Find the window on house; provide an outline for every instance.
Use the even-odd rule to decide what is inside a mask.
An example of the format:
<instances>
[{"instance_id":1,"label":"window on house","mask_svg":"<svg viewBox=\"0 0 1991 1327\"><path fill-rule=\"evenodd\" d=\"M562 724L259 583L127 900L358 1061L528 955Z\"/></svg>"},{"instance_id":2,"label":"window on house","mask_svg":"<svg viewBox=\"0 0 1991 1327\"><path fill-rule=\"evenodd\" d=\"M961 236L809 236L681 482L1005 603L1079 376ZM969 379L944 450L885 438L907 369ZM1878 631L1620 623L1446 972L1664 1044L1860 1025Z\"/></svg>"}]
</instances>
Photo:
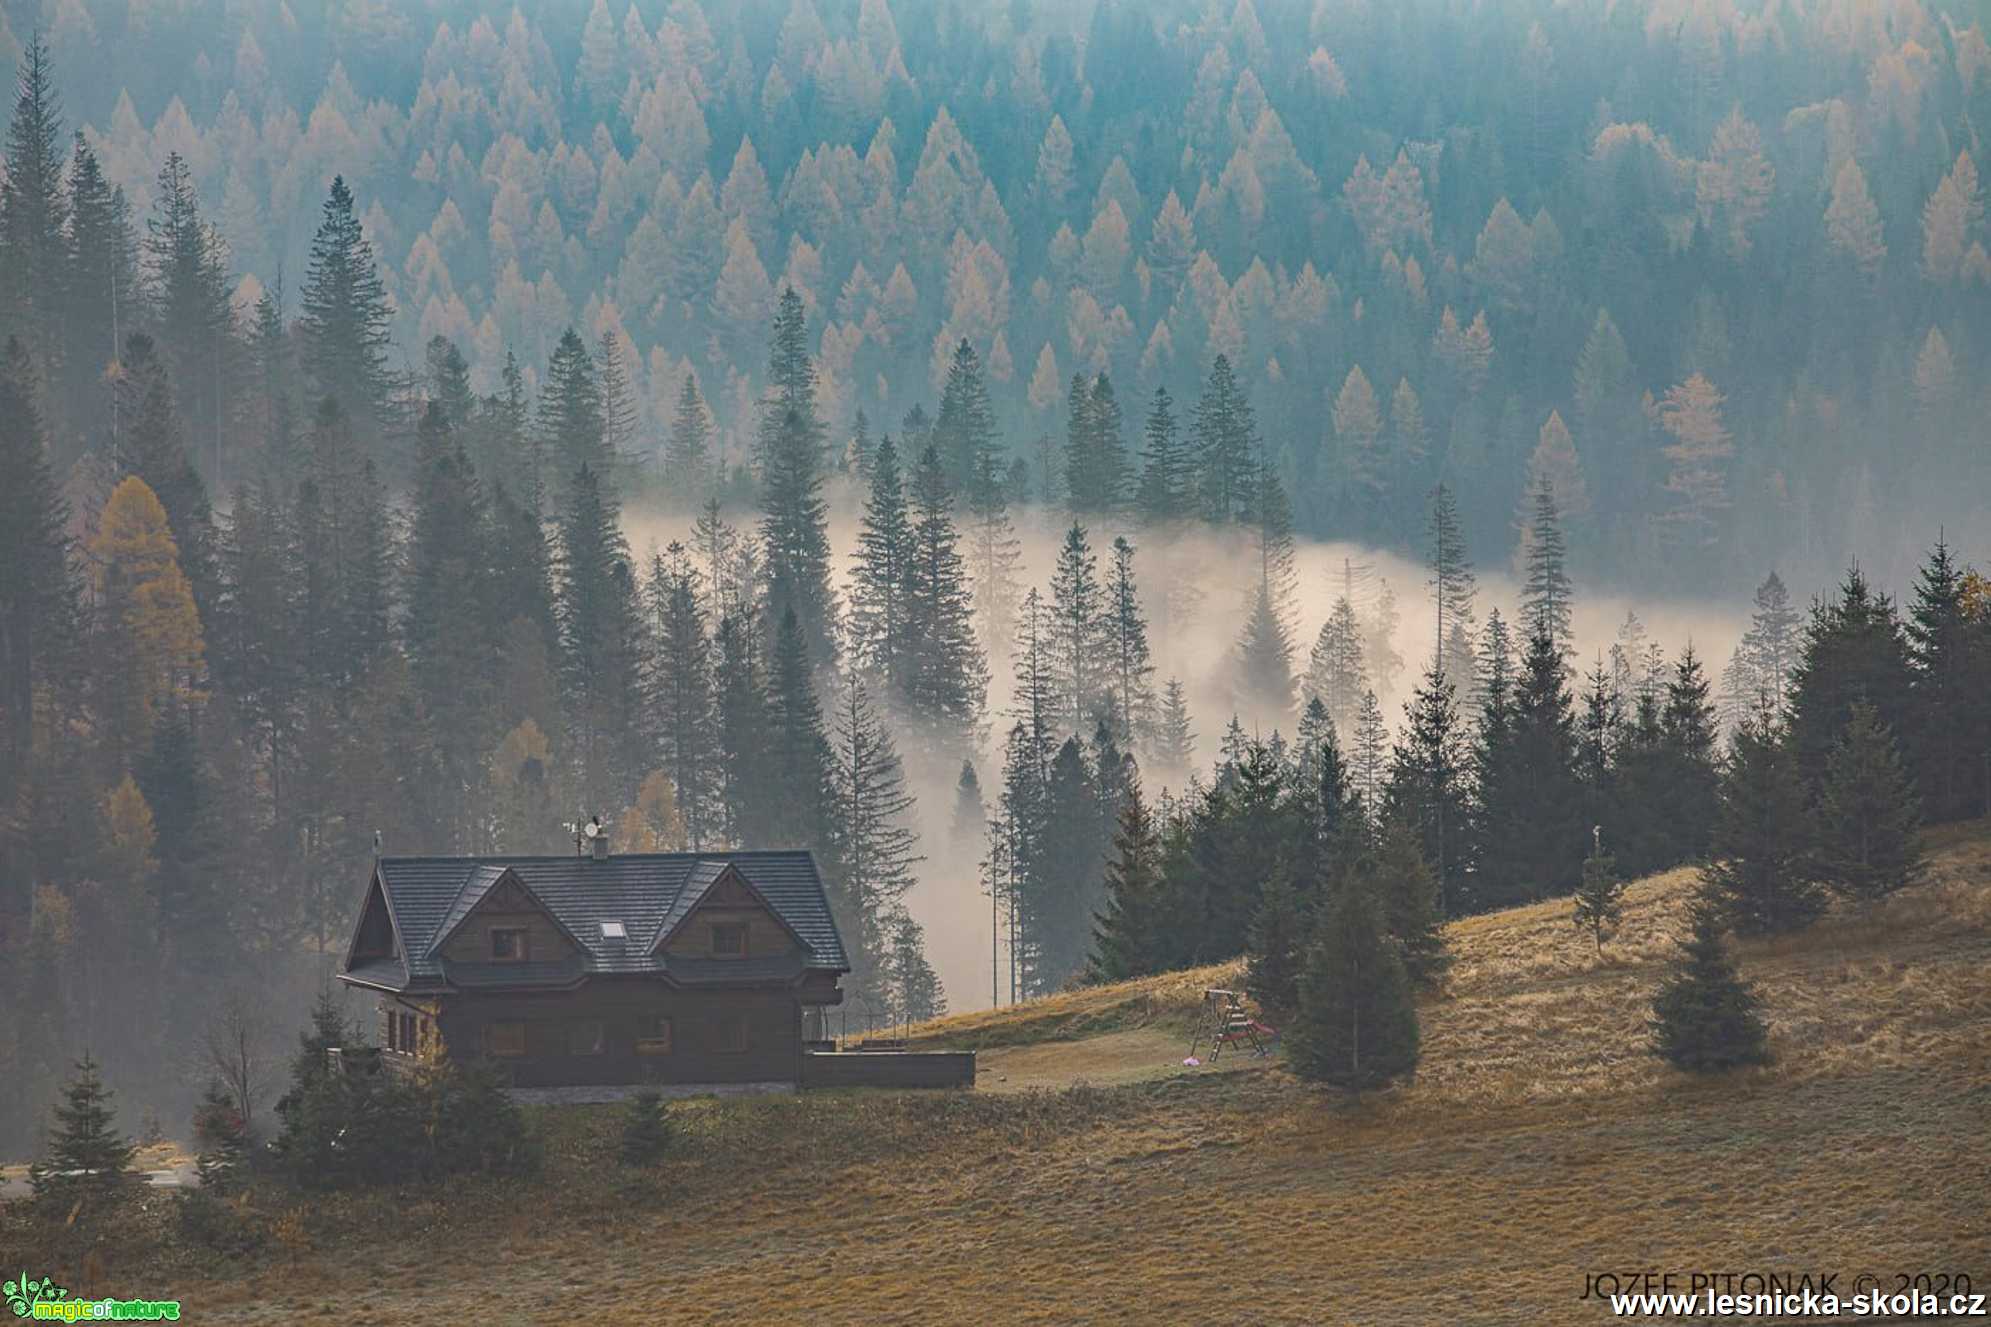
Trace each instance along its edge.
<instances>
[{"instance_id":1,"label":"window on house","mask_svg":"<svg viewBox=\"0 0 1991 1327\"><path fill-rule=\"evenodd\" d=\"M749 1043L747 1014L736 1012L722 1014L719 1021L716 1050L723 1053L743 1053L748 1050Z\"/></svg>"},{"instance_id":2,"label":"window on house","mask_svg":"<svg viewBox=\"0 0 1991 1327\"><path fill-rule=\"evenodd\" d=\"M747 948L747 926L739 923L715 924L711 929L711 953L718 957L745 957Z\"/></svg>"},{"instance_id":3,"label":"window on house","mask_svg":"<svg viewBox=\"0 0 1991 1327\"><path fill-rule=\"evenodd\" d=\"M601 921L600 926L600 932L603 940L623 940L627 938L626 928L624 923L620 921Z\"/></svg>"},{"instance_id":4,"label":"window on house","mask_svg":"<svg viewBox=\"0 0 1991 1327\"><path fill-rule=\"evenodd\" d=\"M519 1057L526 1054L526 1024L522 1021L499 1021L485 1024L485 1054L497 1057Z\"/></svg>"},{"instance_id":5,"label":"window on house","mask_svg":"<svg viewBox=\"0 0 1991 1327\"><path fill-rule=\"evenodd\" d=\"M390 1011L385 1014L386 1028L386 1039L387 1049L391 1051L399 1051L401 1047L399 1034L400 1022L398 1013Z\"/></svg>"},{"instance_id":6,"label":"window on house","mask_svg":"<svg viewBox=\"0 0 1991 1327\"><path fill-rule=\"evenodd\" d=\"M605 1049L604 1023L597 1019L573 1021L569 1026L568 1050L570 1055L583 1056L602 1055Z\"/></svg>"},{"instance_id":7,"label":"window on house","mask_svg":"<svg viewBox=\"0 0 1991 1327\"><path fill-rule=\"evenodd\" d=\"M525 961L529 952L528 933L525 928L493 928L490 932L492 959L496 961Z\"/></svg>"},{"instance_id":8,"label":"window on house","mask_svg":"<svg viewBox=\"0 0 1991 1327\"><path fill-rule=\"evenodd\" d=\"M666 1056L672 1054L673 1036L672 1020L668 1017L655 1017L644 1021L642 1032L636 1043L637 1054L647 1056Z\"/></svg>"}]
</instances>

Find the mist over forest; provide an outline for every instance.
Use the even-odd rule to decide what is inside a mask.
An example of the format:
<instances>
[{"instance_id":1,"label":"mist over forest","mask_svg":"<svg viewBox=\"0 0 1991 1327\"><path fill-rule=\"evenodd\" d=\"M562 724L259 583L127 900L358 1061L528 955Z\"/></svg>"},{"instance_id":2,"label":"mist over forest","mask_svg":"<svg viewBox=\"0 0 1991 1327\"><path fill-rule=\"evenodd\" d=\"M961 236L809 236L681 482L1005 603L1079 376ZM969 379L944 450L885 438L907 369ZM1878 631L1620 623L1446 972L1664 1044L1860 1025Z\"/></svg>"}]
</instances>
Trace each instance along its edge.
<instances>
[{"instance_id":1,"label":"mist over forest","mask_svg":"<svg viewBox=\"0 0 1991 1327\"><path fill-rule=\"evenodd\" d=\"M1277 764L1297 787L1331 747L1370 808L1406 806L1420 722L1448 705L1460 752L1530 655L1591 708L1600 766L1642 706L1715 737L1787 684L1804 605L1852 593L1903 598L1940 537L1958 566L1990 560L1991 239L1977 167L1991 115L1991 44L1972 0L1629 0L1565 3L794 0L794 4L4 0L0 68L14 86L0 190L0 998L1 1148L29 1140L69 1059L87 1043L126 1098L171 1123L187 1114L204 1033L259 991L262 1036L286 1042L343 951L372 854L569 852L568 822L601 812L622 851L807 845L818 853L854 958L852 1016L880 1022L984 1005L1017 998L1111 971L1094 938L1118 816L1135 795L1190 841L1202 810ZM1455 909L1499 907L1558 885L1444 844L1431 862Z\"/></svg>"}]
</instances>

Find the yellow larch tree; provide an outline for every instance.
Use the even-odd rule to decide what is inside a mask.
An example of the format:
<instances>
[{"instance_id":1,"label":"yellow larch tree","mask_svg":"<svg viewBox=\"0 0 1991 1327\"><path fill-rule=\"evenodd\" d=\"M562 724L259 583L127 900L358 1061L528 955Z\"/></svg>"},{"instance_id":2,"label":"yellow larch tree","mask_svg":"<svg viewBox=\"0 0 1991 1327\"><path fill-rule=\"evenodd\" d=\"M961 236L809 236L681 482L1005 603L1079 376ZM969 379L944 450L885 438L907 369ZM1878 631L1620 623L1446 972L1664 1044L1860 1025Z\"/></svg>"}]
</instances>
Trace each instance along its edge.
<instances>
[{"instance_id":1,"label":"yellow larch tree","mask_svg":"<svg viewBox=\"0 0 1991 1327\"><path fill-rule=\"evenodd\" d=\"M124 711L118 732L134 744L148 739L154 721L168 703L193 704L205 698L198 688L204 650L202 628L190 585L181 568L166 514L153 490L136 476L127 476L112 492L88 545L94 588L108 627L116 636L105 662L118 676L113 705Z\"/></svg>"}]
</instances>

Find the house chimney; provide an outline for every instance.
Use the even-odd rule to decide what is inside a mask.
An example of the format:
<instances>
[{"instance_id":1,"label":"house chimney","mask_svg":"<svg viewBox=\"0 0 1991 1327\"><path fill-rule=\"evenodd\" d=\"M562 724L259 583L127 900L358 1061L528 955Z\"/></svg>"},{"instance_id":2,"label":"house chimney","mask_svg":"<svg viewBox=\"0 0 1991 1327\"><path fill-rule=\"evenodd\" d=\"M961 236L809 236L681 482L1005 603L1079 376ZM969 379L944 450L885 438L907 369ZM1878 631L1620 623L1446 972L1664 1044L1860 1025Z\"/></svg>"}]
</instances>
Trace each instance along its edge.
<instances>
[{"instance_id":1,"label":"house chimney","mask_svg":"<svg viewBox=\"0 0 1991 1327\"><path fill-rule=\"evenodd\" d=\"M592 859L596 861L606 861L609 857L609 844L607 827L597 812L591 819L585 832L590 848Z\"/></svg>"}]
</instances>

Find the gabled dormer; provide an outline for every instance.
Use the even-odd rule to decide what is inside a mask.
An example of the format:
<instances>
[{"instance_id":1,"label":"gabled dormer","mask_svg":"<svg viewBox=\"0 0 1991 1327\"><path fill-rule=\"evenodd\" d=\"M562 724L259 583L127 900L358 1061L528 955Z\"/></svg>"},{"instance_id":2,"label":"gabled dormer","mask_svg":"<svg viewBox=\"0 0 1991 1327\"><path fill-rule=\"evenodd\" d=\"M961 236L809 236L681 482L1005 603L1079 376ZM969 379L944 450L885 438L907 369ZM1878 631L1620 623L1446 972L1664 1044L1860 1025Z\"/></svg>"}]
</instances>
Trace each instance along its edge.
<instances>
[{"instance_id":1,"label":"gabled dormer","mask_svg":"<svg viewBox=\"0 0 1991 1327\"><path fill-rule=\"evenodd\" d=\"M579 959L585 948L512 868L483 867L466 882L428 953L452 964L544 964Z\"/></svg>"},{"instance_id":2,"label":"gabled dormer","mask_svg":"<svg viewBox=\"0 0 1991 1327\"><path fill-rule=\"evenodd\" d=\"M378 871L371 878L349 946L344 966L350 970L367 963L402 959L403 951L398 931Z\"/></svg>"},{"instance_id":3,"label":"gabled dormer","mask_svg":"<svg viewBox=\"0 0 1991 1327\"><path fill-rule=\"evenodd\" d=\"M673 908L651 951L668 957L721 960L765 959L796 956L807 958L811 948L751 882L730 862L707 870L695 871L685 887L686 896Z\"/></svg>"}]
</instances>

